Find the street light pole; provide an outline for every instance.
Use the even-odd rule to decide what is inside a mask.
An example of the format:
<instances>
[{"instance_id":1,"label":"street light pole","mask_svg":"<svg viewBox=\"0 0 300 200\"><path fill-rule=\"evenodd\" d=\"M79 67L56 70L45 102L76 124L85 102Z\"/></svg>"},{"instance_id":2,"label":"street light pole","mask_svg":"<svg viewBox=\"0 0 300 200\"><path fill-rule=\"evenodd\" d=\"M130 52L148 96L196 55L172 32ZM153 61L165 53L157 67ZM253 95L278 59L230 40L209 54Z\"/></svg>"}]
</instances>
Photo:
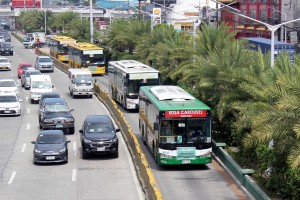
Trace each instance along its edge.
<instances>
[{"instance_id":1,"label":"street light pole","mask_svg":"<svg viewBox=\"0 0 300 200\"><path fill-rule=\"evenodd\" d=\"M94 30L93 32L93 15L92 4L92 0L90 0L90 41L92 45L94 43L94 39L93 36L94 38L93 34Z\"/></svg>"}]
</instances>

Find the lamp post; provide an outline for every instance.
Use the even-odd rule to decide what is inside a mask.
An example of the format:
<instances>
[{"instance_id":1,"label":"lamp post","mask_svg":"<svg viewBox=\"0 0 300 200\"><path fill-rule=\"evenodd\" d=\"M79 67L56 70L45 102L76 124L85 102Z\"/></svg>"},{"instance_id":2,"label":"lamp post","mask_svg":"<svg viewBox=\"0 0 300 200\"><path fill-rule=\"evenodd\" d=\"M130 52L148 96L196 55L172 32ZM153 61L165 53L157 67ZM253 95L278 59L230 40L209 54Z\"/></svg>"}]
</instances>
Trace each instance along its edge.
<instances>
[{"instance_id":1,"label":"lamp post","mask_svg":"<svg viewBox=\"0 0 300 200\"><path fill-rule=\"evenodd\" d=\"M93 15L92 4L92 0L89 1L90 5L90 41L92 45L94 42L94 38L93 31L94 33L93 26Z\"/></svg>"},{"instance_id":2,"label":"lamp post","mask_svg":"<svg viewBox=\"0 0 300 200\"><path fill-rule=\"evenodd\" d=\"M284 26L284 28L281 32L281 41L283 41L283 38L285 43L287 42L287 37L286 26ZM284 15L284 20L286 23L287 19L287 15L286 12L281 11L274 9L271 10L278 13L281 13L281 15ZM266 8L272 8L270 7L266 6L268 7Z\"/></svg>"}]
</instances>

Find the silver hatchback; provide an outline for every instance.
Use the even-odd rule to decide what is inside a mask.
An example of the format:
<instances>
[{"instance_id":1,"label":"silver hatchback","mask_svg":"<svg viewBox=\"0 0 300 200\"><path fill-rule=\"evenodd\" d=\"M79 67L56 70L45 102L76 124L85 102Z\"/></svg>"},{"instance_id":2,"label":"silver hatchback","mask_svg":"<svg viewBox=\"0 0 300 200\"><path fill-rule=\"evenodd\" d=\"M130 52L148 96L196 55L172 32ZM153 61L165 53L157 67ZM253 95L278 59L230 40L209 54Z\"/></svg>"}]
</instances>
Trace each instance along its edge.
<instances>
[{"instance_id":1,"label":"silver hatchback","mask_svg":"<svg viewBox=\"0 0 300 200\"><path fill-rule=\"evenodd\" d=\"M34 68L32 69L28 69L23 71L21 77L21 83L22 87L23 87L28 90L29 88L30 90L30 76L33 75L39 75L42 73L38 70L35 70Z\"/></svg>"}]
</instances>

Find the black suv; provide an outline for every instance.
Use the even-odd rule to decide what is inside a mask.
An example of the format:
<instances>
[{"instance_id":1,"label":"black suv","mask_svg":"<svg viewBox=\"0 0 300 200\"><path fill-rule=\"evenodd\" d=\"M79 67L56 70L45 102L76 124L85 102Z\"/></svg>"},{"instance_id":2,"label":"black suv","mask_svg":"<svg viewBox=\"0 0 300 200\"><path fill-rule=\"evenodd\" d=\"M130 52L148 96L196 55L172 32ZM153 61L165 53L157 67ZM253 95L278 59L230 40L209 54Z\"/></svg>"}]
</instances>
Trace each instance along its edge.
<instances>
[{"instance_id":1,"label":"black suv","mask_svg":"<svg viewBox=\"0 0 300 200\"><path fill-rule=\"evenodd\" d=\"M0 43L0 55L13 55L13 46L9 43Z\"/></svg>"},{"instance_id":2,"label":"black suv","mask_svg":"<svg viewBox=\"0 0 300 200\"><path fill-rule=\"evenodd\" d=\"M87 154L99 154L112 153L117 159L118 155L118 138L116 134L121 129L115 129L114 125L110 117L105 115L90 115L86 117L81 130L80 128L79 132L81 133L82 156L84 160L87 156Z\"/></svg>"},{"instance_id":3,"label":"black suv","mask_svg":"<svg viewBox=\"0 0 300 200\"><path fill-rule=\"evenodd\" d=\"M43 105L40 107L39 112L39 125L41 129L59 129L67 131L64 133L74 134L74 128L75 120L71 113L73 109L70 110L66 101L62 98L45 98L43 101Z\"/></svg>"}]
</instances>

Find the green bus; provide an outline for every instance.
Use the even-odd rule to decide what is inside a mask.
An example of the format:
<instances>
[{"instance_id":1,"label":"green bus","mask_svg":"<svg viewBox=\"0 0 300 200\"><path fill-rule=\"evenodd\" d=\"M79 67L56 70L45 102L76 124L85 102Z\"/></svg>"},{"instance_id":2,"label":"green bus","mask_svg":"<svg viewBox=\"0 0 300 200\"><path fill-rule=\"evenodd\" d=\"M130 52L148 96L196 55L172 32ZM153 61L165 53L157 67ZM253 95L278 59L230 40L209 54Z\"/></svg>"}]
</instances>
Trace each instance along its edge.
<instances>
[{"instance_id":1,"label":"green bus","mask_svg":"<svg viewBox=\"0 0 300 200\"><path fill-rule=\"evenodd\" d=\"M161 165L203 164L207 164L212 162L211 115L211 109L206 105L178 86L140 86L139 103L139 128L143 141L150 149L157 163Z\"/></svg>"}]
</instances>

